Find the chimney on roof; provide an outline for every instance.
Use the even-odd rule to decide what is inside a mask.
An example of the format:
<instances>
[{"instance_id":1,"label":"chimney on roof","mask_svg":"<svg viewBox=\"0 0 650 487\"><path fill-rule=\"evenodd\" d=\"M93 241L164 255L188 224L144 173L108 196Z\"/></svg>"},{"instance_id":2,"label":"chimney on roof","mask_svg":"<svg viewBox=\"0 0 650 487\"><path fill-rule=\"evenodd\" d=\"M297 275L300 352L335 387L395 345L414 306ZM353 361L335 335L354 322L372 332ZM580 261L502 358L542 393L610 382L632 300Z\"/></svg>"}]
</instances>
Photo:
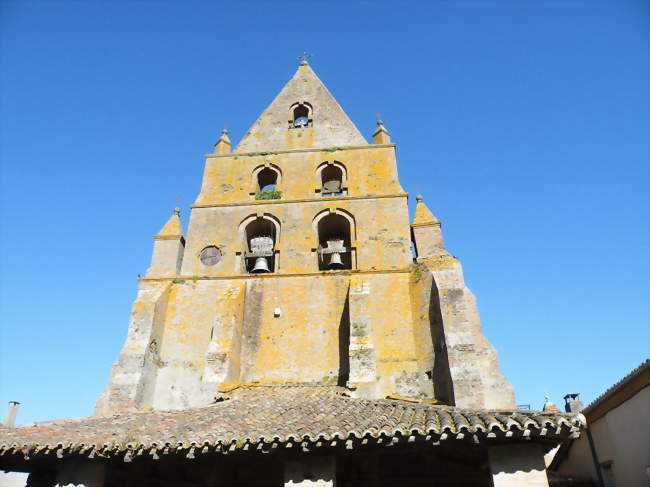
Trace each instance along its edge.
<instances>
[{"instance_id":1,"label":"chimney on roof","mask_svg":"<svg viewBox=\"0 0 650 487\"><path fill-rule=\"evenodd\" d=\"M9 427L13 427L15 423L17 414L19 407L20 403L16 401L9 401L4 418L3 425Z\"/></svg>"},{"instance_id":2,"label":"chimney on roof","mask_svg":"<svg viewBox=\"0 0 650 487\"><path fill-rule=\"evenodd\" d=\"M565 404L565 411L571 413L577 413L581 412L584 407L583 402L579 400L579 393L571 393L573 394L568 394L564 396Z\"/></svg>"}]
</instances>

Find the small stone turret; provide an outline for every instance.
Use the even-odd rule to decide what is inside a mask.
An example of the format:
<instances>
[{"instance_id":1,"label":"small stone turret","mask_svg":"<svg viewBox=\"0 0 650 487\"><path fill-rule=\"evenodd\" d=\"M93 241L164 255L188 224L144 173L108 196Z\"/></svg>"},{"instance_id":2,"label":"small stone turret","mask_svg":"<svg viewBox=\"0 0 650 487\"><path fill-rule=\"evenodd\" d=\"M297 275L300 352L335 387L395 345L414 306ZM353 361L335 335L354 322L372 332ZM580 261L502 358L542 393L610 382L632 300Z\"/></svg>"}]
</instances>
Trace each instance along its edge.
<instances>
[{"instance_id":1,"label":"small stone turret","mask_svg":"<svg viewBox=\"0 0 650 487\"><path fill-rule=\"evenodd\" d=\"M372 136L375 144L391 144L391 135L384 126L382 120L377 120L377 127Z\"/></svg>"},{"instance_id":2,"label":"small stone turret","mask_svg":"<svg viewBox=\"0 0 650 487\"><path fill-rule=\"evenodd\" d=\"M154 236L154 245L150 267L147 271L146 277L172 277L178 275L182 261L185 243L182 231L182 227L180 219L180 208L175 208L172 215L156 236Z\"/></svg>"},{"instance_id":3,"label":"small stone turret","mask_svg":"<svg viewBox=\"0 0 650 487\"><path fill-rule=\"evenodd\" d=\"M214 154L223 154L230 153L232 144L228 136L228 129L223 129L220 137L214 145Z\"/></svg>"},{"instance_id":4,"label":"small stone turret","mask_svg":"<svg viewBox=\"0 0 650 487\"><path fill-rule=\"evenodd\" d=\"M412 227L413 239L417 252L418 258L425 258L448 253L445 249L444 242L441 230L441 223L432 213L425 204L421 195L416 196L417 203L413 222L411 226Z\"/></svg>"},{"instance_id":5,"label":"small stone turret","mask_svg":"<svg viewBox=\"0 0 650 487\"><path fill-rule=\"evenodd\" d=\"M462 407L503 408L514 408L515 402L512 387L500 373L496 351L482 333L476 299L465 283L461 263L446 251L441 230L441 223L426 206L422 197L418 195L414 219L411 225L412 237L416 250L418 263L430 273L419 273L419 285L426 283L433 291L434 299L428 304L430 309L418 311L425 316L433 309L432 330L437 349L432 373L436 387L436 397L444 398L447 403Z\"/></svg>"}]
</instances>

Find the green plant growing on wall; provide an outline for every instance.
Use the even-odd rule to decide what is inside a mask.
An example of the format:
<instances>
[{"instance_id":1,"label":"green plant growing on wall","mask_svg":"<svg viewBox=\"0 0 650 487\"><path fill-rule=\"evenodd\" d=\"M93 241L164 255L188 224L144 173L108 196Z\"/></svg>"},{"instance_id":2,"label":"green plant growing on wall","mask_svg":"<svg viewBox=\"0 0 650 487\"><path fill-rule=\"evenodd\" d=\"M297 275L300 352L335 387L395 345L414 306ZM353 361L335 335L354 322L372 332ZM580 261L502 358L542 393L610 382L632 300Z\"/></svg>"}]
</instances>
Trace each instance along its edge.
<instances>
[{"instance_id":1,"label":"green plant growing on wall","mask_svg":"<svg viewBox=\"0 0 650 487\"><path fill-rule=\"evenodd\" d=\"M255 198L255 200L267 200L280 199L282 194L282 192L277 190L264 190L256 193Z\"/></svg>"}]
</instances>

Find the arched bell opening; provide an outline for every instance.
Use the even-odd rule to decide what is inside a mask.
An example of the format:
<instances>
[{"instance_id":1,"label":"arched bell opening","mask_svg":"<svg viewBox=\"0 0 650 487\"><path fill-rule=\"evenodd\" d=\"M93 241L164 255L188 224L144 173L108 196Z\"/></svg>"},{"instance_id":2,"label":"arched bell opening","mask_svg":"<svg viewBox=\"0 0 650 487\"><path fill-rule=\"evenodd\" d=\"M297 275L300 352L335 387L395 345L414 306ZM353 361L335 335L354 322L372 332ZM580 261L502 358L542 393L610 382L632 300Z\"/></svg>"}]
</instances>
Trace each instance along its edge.
<instances>
[{"instance_id":1,"label":"arched bell opening","mask_svg":"<svg viewBox=\"0 0 650 487\"><path fill-rule=\"evenodd\" d=\"M347 170L340 162L326 162L317 167L316 173L319 185L315 192L320 194L325 197L332 196L339 196L347 194Z\"/></svg>"},{"instance_id":2,"label":"arched bell opening","mask_svg":"<svg viewBox=\"0 0 650 487\"><path fill-rule=\"evenodd\" d=\"M252 171L251 189L249 194L256 199L277 199L281 198L281 194L282 173L279 167L273 164L265 164L257 167Z\"/></svg>"},{"instance_id":3,"label":"arched bell opening","mask_svg":"<svg viewBox=\"0 0 650 487\"><path fill-rule=\"evenodd\" d=\"M321 194L324 196L335 196L343 194L343 172L339 167L332 164L325 167L321 172Z\"/></svg>"},{"instance_id":4,"label":"arched bell opening","mask_svg":"<svg viewBox=\"0 0 650 487\"><path fill-rule=\"evenodd\" d=\"M313 126L313 121L312 108L310 104L305 102L302 102L291 105L289 117L289 129L299 129L311 127Z\"/></svg>"},{"instance_id":5,"label":"arched bell opening","mask_svg":"<svg viewBox=\"0 0 650 487\"><path fill-rule=\"evenodd\" d=\"M319 220L317 224L318 240L318 266L319 270L352 269L352 253L351 228L349 220L343 215L335 213L331 213Z\"/></svg>"},{"instance_id":6,"label":"arched bell opening","mask_svg":"<svg viewBox=\"0 0 650 487\"><path fill-rule=\"evenodd\" d=\"M275 191L278 183L278 172L268 167L265 167L257 173L257 181L258 191Z\"/></svg>"},{"instance_id":7,"label":"arched bell opening","mask_svg":"<svg viewBox=\"0 0 650 487\"><path fill-rule=\"evenodd\" d=\"M275 247L277 240L277 228L273 221L267 218L261 217L257 217L249 222L245 227L244 232L244 258L246 271L250 273L270 273L275 272Z\"/></svg>"}]
</instances>

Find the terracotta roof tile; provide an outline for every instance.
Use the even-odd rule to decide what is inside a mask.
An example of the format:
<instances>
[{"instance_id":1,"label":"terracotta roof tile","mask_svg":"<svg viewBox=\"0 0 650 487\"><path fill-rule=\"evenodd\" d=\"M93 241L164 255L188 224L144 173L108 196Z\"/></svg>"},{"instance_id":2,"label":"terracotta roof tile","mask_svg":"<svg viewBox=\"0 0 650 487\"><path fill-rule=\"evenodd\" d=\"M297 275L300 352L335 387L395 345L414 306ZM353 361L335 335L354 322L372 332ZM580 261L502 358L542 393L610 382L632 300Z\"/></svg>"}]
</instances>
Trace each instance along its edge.
<instances>
[{"instance_id":1,"label":"terracotta roof tile","mask_svg":"<svg viewBox=\"0 0 650 487\"><path fill-rule=\"evenodd\" d=\"M595 409L600 404L617 392L630 381L636 377L642 374L650 368L650 359L646 359L644 362L634 369L624 377L611 386L604 392L583 409L583 413L587 414Z\"/></svg>"},{"instance_id":2,"label":"terracotta roof tile","mask_svg":"<svg viewBox=\"0 0 650 487\"><path fill-rule=\"evenodd\" d=\"M511 430L524 434L533 427L532 436L543 434L542 429L548 427L559 440L575 435L584 424L582 414L552 414L533 411L499 411L473 410L387 399L372 400L347 397L345 389L333 387L287 386L283 387L248 387L233 391L211 406L174 411L153 411L118 414L108 417L94 417L60 420L24 425L12 428L0 427L0 454L15 453L26 455L41 450L64 450L69 454L84 454L96 450L112 455L144 449L149 450L158 448L189 449L193 446L215 450L246 448L251 445L304 440L313 442L325 440L388 436L392 437L413 435L462 438L467 434L488 438L512 436Z\"/></svg>"}]
</instances>

